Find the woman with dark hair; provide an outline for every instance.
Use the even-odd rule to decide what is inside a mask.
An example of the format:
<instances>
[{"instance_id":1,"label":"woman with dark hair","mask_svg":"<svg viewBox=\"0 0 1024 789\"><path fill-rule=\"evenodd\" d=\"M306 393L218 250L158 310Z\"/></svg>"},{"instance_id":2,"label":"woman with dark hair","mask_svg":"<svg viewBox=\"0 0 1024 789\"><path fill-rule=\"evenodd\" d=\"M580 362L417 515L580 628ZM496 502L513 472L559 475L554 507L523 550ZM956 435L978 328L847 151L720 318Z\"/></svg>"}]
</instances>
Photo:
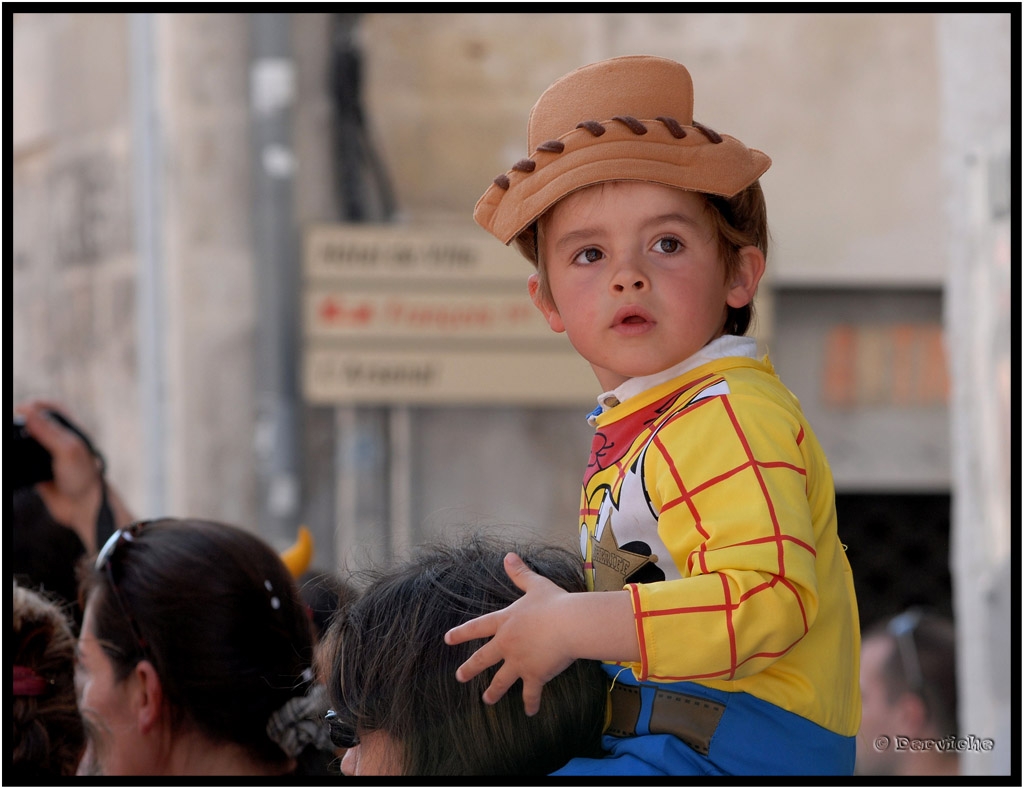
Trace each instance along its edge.
<instances>
[{"instance_id":1,"label":"woman with dark hair","mask_svg":"<svg viewBox=\"0 0 1024 789\"><path fill-rule=\"evenodd\" d=\"M545 775L561 767L571 756L600 756L600 737L605 721L607 683L598 661L578 660L546 686L539 714L528 717L516 689L493 706L480 701L492 675L489 671L464 684L455 679L455 670L479 646L469 643L452 648L442 640L449 629L482 614L501 609L522 595L503 569L503 558L513 550L535 571L572 593L586 589L580 560L572 553L557 547L519 545L477 536L456 545L425 546L409 561L388 570L371 571L358 599L340 609L322 644L323 672L334 711L329 716L336 746L347 747L341 769L349 775Z\"/></svg>"},{"instance_id":2,"label":"woman with dark hair","mask_svg":"<svg viewBox=\"0 0 1024 789\"><path fill-rule=\"evenodd\" d=\"M208 521L167 519L133 524L112 534L83 583L84 614L76 673L80 707L86 723L87 749L78 773L112 775L248 775L327 774L326 765L335 758L323 721L326 704L310 688L323 690L312 682L313 635L310 620L287 568L274 550L254 535L233 526Z\"/></svg>"},{"instance_id":3,"label":"woman with dark hair","mask_svg":"<svg viewBox=\"0 0 1024 789\"><path fill-rule=\"evenodd\" d=\"M13 745L10 777L13 783L48 782L61 777L74 776L84 747L83 722L76 703L74 680L75 641L69 621L57 600L23 587L15 582L13 588L13 647L8 654L13 657L12 713L13 717Z\"/></svg>"}]
</instances>

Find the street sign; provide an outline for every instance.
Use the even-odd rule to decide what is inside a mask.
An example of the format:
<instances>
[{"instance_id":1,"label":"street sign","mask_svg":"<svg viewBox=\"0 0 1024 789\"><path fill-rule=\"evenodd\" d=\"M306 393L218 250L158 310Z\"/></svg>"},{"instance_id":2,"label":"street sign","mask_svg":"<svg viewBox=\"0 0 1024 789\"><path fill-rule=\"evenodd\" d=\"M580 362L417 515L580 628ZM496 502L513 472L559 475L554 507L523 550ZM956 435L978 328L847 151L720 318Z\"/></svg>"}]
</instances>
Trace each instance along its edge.
<instances>
[{"instance_id":1,"label":"street sign","mask_svg":"<svg viewBox=\"0 0 1024 789\"><path fill-rule=\"evenodd\" d=\"M577 355L564 335L553 333L528 296L526 282L532 266L512 249L504 247L475 226L461 225L418 228L403 225L315 225L305 232L302 304L304 345L302 379L305 399L318 404L453 404L591 405L600 388L588 364Z\"/></svg>"}]
</instances>

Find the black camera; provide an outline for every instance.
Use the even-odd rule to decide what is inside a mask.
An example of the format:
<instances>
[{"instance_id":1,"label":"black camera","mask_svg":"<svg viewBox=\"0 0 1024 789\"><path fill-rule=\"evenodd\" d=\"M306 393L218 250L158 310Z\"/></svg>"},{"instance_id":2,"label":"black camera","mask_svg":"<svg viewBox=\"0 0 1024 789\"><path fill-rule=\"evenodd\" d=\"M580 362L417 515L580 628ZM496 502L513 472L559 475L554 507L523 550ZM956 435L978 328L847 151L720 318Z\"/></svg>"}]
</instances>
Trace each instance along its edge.
<instances>
[{"instance_id":1,"label":"black camera","mask_svg":"<svg viewBox=\"0 0 1024 789\"><path fill-rule=\"evenodd\" d=\"M13 421L14 435L13 467L14 471L13 486L15 490L32 486L39 482L53 480L52 457L48 450L27 432L24 425L24 419L16 414ZM87 435L63 415L53 410L47 412L51 417L81 438L90 452L99 457Z\"/></svg>"}]
</instances>

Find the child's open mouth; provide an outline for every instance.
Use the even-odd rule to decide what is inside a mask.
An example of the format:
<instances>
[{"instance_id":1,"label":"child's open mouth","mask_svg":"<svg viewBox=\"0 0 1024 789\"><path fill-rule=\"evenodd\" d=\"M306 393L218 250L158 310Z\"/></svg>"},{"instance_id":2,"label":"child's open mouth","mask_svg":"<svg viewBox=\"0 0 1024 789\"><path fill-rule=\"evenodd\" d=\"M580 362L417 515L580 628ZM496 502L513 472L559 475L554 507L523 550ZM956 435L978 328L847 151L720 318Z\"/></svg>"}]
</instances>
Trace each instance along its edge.
<instances>
[{"instance_id":1,"label":"child's open mouth","mask_svg":"<svg viewBox=\"0 0 1024 789\"><path fill-rule=\"evenodd\" d=\"M642 333L655 325L654 321L638 307L632 306L620 309L616 314L613 323L613 328L622 333L629 335L631 334Z\"/></svg>"}]
</instances>

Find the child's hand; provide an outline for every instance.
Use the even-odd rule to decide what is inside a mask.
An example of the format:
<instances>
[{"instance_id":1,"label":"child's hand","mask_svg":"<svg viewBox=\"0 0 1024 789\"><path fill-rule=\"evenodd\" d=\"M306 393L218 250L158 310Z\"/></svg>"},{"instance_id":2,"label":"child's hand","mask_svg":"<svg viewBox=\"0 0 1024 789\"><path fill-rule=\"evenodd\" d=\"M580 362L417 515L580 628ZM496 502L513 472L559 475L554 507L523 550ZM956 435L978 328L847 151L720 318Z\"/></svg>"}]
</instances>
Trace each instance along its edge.
<instances>
[{"instance_id":1,"label":"child's hand","mask_svg":"<svg viewBox=\"0 0 1024 789\"><path fill-rule=\"evenodd\" d=\"M453 645L480 638L491 638L458 668L456 678L462 682L468 681L490 666L503 662L483 696L484 703L495 704L520 677L523 681L523 697L526 714L532 716L539 711L543 685L569 666L576 657L566 646L571 642L569 631L575 625L561 613L571 610L559 604L571 595L548 579L534 572L514 553L509 553L504 560L505 571L524 595L505 609L478 617L448 631L445 636L445 643Z\"/></svg>"}]
</instances>

